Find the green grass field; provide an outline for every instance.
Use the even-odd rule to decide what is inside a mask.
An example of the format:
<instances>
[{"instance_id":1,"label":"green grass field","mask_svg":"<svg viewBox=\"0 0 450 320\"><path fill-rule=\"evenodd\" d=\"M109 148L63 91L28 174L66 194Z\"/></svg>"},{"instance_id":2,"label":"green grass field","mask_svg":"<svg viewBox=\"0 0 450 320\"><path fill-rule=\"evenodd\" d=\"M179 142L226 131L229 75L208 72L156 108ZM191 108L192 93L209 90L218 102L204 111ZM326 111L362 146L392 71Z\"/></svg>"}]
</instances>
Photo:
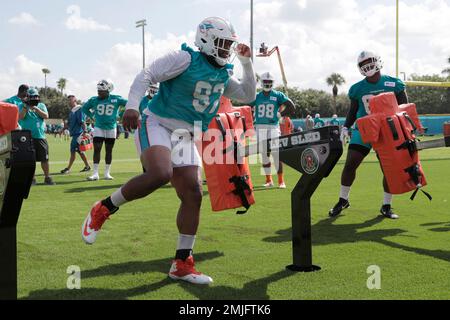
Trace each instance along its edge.
<instances>
[{"instance_id":1,"label":"green grass field","mask_svg":"<svg viewBox=\"0 0 450 320\"><path fill-rule=\"evenodd\" d=\"M450 299L450 149L425 150L421 152L422 162L429 184L425 189L434 196L431 202L419 193L412 203L408 194L394 197L393 207L400 216L399 221L381 219L378 212L382 201L381 171L373 153L361 167L351 193L351 206L339 219L329 219L327 213L337 200L344 155L330 176L319 187L312 200L313 262L323 268L317 273L293 273L284 269L292 262L291 241L290 190L299 178L299 174L290 169L286 169L287 190L256 190L256 203L245 216L237 216L234 211L215 213L211 210L208 195L204 197L201 222L195 248L195 255L198 269L214 278L214 284L207 287L171 281L167 275L174 253L178 234L175 221L179 203L174 190L169 186L161 189L149 197L126 205L106 223L93 246L87 246L82 242L80 233L81 225L91 206L95 201L108 195L141 170L132 139L117 141L112 168L113 181L87 182L86 175L77 172L83 168L78 158L70 175L55 174L67 165L69 143L49 136L51 168L56 186L43 186L43 176L37 176L39 185L32 187L29 199L24 202L18 225L18 265L19 299L272 299L302 300L307 299ZM381 268L381 290L369 290L366 285L368 277L367 268L375 264ZM81 290L66 289L68 267L73 265L81 267ZM253 166L253 181L257 187L264 182L258 166ZM100 174L105 166L102 160ZM37 174L43 173L38 166Z\"/></svg>"}]
</instances>

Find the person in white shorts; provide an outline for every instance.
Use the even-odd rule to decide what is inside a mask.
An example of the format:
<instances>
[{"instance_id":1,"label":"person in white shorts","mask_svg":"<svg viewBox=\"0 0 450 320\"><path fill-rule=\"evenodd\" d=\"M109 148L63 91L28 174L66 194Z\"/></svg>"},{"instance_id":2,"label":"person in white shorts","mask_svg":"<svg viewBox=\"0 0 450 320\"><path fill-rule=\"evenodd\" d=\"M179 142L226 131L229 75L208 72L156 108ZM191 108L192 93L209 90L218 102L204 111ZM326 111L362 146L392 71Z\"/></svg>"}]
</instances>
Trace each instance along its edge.
<instances>
[{"instance_id":1,"label":"person in white shorts","mask_svg":"<svg viewBox=\"0 0 450 320\"><path fill-rule=\"evenodd\" d=\"M263 187L272 187L274 184L272 178L271 170L270 153L267 149L266 141L270 139L277 139L280 135L280 130L278 113L282 116L291 115L295 113L295 107L292 101L283 93L273 89L274 77L268 72L261 74L260 80L262 84L262 91L257 94L256 99L250 105L254 107L254 121L257 137L258 145L262 159L263 169L266 177L266 181ZM287 188L284 179L282 165L278 159L274 159L276 169L277 167L279 188Z\"/></svg>"},{"instance_id":2,"label":"person in white shorts","mask_svg":"<svg viewBox=\"0 0 450 320\"><path fill-rule=\"evenodd\" d=\"M171 279L182 280L197 284L208 284L213 281L211 277L197 271L194 266L193 249L200 218L200 209L203 196L201 176L201 159L192 137L195 126L200 127L203 133L217 113L220 99L222 95L247 104L254 100L256 95L256 80L251 59L251 50L246 44L239 44L233 26L227 21L216 16L204 20L198 25L195 43L199 51L193 49L184 44L181 50L172 52L156 60L136 77L130 90L129 99L123 119L124 129L130 131L137 128L140 124L139 104L149 85L159 83L159 92L150 102L146 111L148 117L145 124L140 129L148 139L146 147L142 146L141 160L146 172L132 179L108 197L95 203L82 226L82 239L89 244L94 243L103 223L123 205L128 202L145 197L170 182L175 189L181 202L176 221L179 233L177 248L169 273ZM242 65L243 73L242 81L233 76L233 67L230 63L235 52Z\"/></svg>"},{"instance_id":3,"label":"person in white shorts","mask_svg":"<svg viewBox=\"0 0 450 320\"><path fill-rule=\"evenodd\" d=\"M106 151L105 158L105 167L104 178L107 180L111 180L114 178L110 175L110 171L112 160L112 153L116 139L117 120L119 113L119 108L126 105L127 100L118 95L114 95L110 94L113 89L113 84L105 80L101 80L97 85L98 96L90 98L82 107L82 112L95 121L95 124L93 134L94 150L93 163L93 175L87 178L91 181L99 180L99 166L102 147L104 142Z\"/></svg>"}]
</instances>

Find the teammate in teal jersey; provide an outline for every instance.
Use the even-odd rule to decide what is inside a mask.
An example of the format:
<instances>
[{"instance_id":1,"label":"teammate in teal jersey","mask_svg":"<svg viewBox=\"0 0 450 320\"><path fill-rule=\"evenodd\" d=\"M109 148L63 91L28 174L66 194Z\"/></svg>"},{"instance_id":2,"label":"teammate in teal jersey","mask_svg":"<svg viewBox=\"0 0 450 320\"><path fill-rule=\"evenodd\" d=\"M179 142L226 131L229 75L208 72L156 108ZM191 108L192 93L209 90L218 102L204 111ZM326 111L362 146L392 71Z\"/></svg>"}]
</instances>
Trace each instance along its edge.
<instances>
[{"instance_id":1,"label":"teammate in teal jersey","mask_svg":"<svg viewBox=\"0 0 450 320\"><path fill-rule=\"evenodd\" d=\"M273 89L274 77L268 72L262 74L260 78L263 90L256 95L256 100L249 104L254 107L254 120L258 143L262 150L261 154L264 173L266 177L266 183L262 186L267 187L271 187L274 185L271 172L270 152L267 151L267 145L264 141L280 137L280 130L278 112L282 117L291 115L295 112L295 107L292 101L283 93ZM287 187L284 180L282 163L278 159L274 159L276 169L277 168L279 188L284 189Z\"/></svg>"},{"instance_id":2,"label":"teammate in teal jersey","mask_svg":"<svg viewBox=\"0 0 450 320\"><path fill-rule=\"evenodd\" d=\"M314 120L314 128L320 128L325 126L325 122L322 118L321 120L320 114L316 114Z\"/></svg>"},{"instance_id":3,"label":"teammate in teal jersey","mask_svg":"<svg viewBox=\"0 0 450 320\"><path fill-rule=\"evenodd\" d=\"M15 105L19 108L19 111L22 108L24 99L27 97L27 92L29 88L29 86L25 84L23 84L19 86L17 95L4 100L4 102L9 103Z\"/></svg>"},{"instance_id":4,"label":"teammate in teal jersey","mask_svg":"<svg viewBox=\"0 0 450 320\"><path fill-rule=\"evenodd\" d=\"M45 134L45 119L49 119L47 108L45 104L40 102L40 98L38 90L35 88L29 88L26 96L23 101L24 103L19 106L19 123L23 130L30 130L33 141L37 162L41 162L41 166L45 176L44 183L48 185L55 185L50 175L49 164L49 149ZM33 184L36 183L35 177L33 177Z\"/></svg>"},{"instance_id":5,"label":"teammate in teal jersey","mask_svg":"<svg viewBox=\"0 0 450 320\"><path fill-rule=\"evenodd\" d=\"M370 113L369 106L369 102L370 98L383 92L394 92L396 96L398 105L408 103L408 100L405 89L405 85L400 79L381 74L382 62L379 56L371 52L363 51L358 58L358 69L365 78L351 87L348 94L351 101L351 105L344 125L341 132L341 138L343 141L348 138L348 130L355 123L356 119L360 118ZM370 153L371 145L363 142L357 126L354 128L351 138L346 161L341 178L341 187L339 199L336 205L328 212L331 217L339 215L342 211L350 206L349 199L350 188L355 179L357 169L363 160ZM390 193L385 179L383 179L384 197L380 213L385 217L393 219L397 219L398 215L393 212L391 207L392 197Z\"/></svg>"},{"instance_id":6,"label":"teammate in teal jersey","mask_svg":"<svg viewBox=\"0 0 450 320\"><path fill-rule=\"evenodd\" d=\"M105 167L104 178L107 180L111 180L114 178L110 175L110 171L112 160L112 152L114 147L117 131L116 133L117 121L120 107L126 105L127 100L118 95L114 95L110 94L113 89L113 85L106 80L102 80L97 84L98 96L90 98L82 107L82 112L95 121L93 136L94 147L93 166L93 175L87 178L90 181L99 180L99 165L103 143L105 143L106 154L105 155Z\"/></svg>"},{"instance_id":7,"label":"teammate in teal jersey","mask_svg":"<svg viewBox=\"0 0 450 320\"><path fill-rule=\"evenodd\" d=\"M330 125L335 126L340 126L340 121L339 123L338 116L335 114L333 114L332 119L330 121Z\"/></svg>"},{"instance_id":8,"label":"teammate in teal jersey","mask_svg":"<svg viewBox=\"0 0 450 320\"><path fill-rule=\"evenodd\" d=\"M191 135L197 126L205 130L217 112L222 95L243 103L248 103L256 99L256 80L251 59L251 49L246 45L237 43L237 36L231 24L223 18L211 17L201 22L197 29L195 44L200 51L193 50L186 45L182 45L182 50L172 52L156 60L139 74L131 86L127 108L123 118L124 128L129 131L137 128L140 124L139 104L150 84L160 83L159 91L149 104L149 108L143 112L148 116L145 126L140 128L145 134L141 140L142 149L141 160L146 172L132 179L107 198L95 203L82 226L82 239L89 244L94 243L97 235L106 219L125 203L145 197L166 184L170 181L182 203L177 216L177 225L179 233L177 248L169 273L169 277L176 280L182 280L197 284L209 284L213 281L211 277L196 271L192 253L200 218L200 209L203 196L201 174L201 159ZM244 75L240 81L233 75L231 61L235 52L242 65Z\"/></svg>"}]
</instances>

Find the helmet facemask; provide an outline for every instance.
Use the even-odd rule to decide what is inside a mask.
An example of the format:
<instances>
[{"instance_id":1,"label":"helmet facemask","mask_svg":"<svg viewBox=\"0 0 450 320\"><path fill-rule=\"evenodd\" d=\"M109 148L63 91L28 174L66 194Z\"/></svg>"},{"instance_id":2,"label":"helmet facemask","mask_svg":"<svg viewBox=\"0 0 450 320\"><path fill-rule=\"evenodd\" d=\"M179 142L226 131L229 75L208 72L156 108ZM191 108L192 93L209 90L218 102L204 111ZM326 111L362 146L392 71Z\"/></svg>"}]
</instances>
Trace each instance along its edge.
<instances>
[{"instance_id":1,"label":"helmet facemask","mask_svg":"<svg viewBox=\"0 0 450 320\"><path fill-rule=\"evenodd\" d=\"M233 39L219 38L214 39L214 44L212 52L210 56L214 57L216 62L221 66L225 65L232 62L236 56L235 51L237 44L237 42Z\"/></svg>"},{"instance_id":2,"label":"helmet facemask","mask_svg":"<svg viewBox=\"0 0 450 320\"><path fill-rule=\"evenodd\" d=\"M263 91L268 92L270 92L272 90L273 86L273 80L262 80L262 85Z\"/></svg>"},{"instance_id":3,"label":"helmet facemask","mask_svg":"<svg viewBox=\"0 0 450 320\"><path fill-rule=\"evenodd\" d=\"M158 92L159 88L156 86L150 86L148 90L148 97L149 95L152 99Z\"/></svg>"}]
</instances>

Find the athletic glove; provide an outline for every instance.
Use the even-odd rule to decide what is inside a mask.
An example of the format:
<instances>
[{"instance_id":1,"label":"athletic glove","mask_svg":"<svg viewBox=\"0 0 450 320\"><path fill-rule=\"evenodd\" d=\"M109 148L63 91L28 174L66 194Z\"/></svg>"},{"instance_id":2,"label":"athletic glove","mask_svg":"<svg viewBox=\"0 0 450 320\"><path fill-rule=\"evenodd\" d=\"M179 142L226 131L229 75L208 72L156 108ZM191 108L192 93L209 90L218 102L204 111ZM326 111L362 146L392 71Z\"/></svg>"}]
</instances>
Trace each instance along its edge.
<instances>
[{"instance_id":1,"label":"athletic glove","mask_svg":"<svg viewBox=\"0 0 450 320\"><path fill-rule=\"evenodd\" d=\"M347 143L345 142L348 141L349 137L349 132L347 127L342 127L341 131L340 138L343 143Z\"/></svg>"}]
</instances>

